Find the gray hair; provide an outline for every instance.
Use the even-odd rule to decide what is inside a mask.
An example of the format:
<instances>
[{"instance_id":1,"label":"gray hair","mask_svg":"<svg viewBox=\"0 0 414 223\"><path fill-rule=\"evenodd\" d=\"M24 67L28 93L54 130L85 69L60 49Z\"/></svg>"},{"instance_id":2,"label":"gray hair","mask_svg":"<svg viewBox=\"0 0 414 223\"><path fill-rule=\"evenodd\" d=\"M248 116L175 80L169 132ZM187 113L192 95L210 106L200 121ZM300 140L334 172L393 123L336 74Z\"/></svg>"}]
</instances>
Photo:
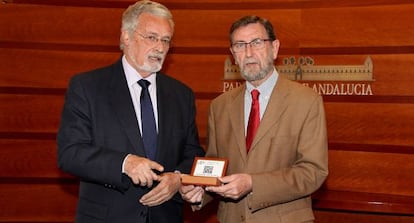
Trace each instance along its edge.
<instances>
[{"instance_id":1,"label":"gray hair","mask_svg":"<svg viewBox=\"0 0 414 223\"><path fill-rule=\"evenodd\" d=\"M172 14L168 8L161 4L153 1L147 0L142 0L144 1L139 1L134 4L129 6L124 12L122 17L122 21L121 32L124 31L128 32L131 36L133 34L138 26L138 17L143 13L149 13L153 15L165 18L169 21L171 27L174 31L174 23ZM124 45L121 38L120 43L120 49L122 50L124 49Z\"/></svg>"}]
</instances>

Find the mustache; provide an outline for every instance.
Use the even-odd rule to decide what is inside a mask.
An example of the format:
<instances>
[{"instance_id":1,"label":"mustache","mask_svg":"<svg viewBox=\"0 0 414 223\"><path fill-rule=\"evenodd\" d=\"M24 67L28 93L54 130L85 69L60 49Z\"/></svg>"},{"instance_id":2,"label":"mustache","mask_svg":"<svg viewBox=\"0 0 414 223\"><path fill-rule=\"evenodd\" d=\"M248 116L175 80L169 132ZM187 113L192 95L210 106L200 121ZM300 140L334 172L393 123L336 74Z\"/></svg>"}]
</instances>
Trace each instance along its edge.
<instances>
[{"instance_id":1,"label":"mustache","mask_svg":"<svg viewBox=\"0 0 414 223\"><path fill-rule=\"evenodd\" d=\"M260 63L255 59L246 59L248 60L244 61L244 65L250 64L253 63Z\"/></svg>"},{"instance_id":2,"label":"mustache","mask_svg":"<svg viewBox=\"0 0 414 223\"><path fill-rule=\"evenodd\" d=\"M158 53L150 53L148 56L148 58L155 58L161 61L164 59L164 54Z\"/></svg>"}]
</instances>

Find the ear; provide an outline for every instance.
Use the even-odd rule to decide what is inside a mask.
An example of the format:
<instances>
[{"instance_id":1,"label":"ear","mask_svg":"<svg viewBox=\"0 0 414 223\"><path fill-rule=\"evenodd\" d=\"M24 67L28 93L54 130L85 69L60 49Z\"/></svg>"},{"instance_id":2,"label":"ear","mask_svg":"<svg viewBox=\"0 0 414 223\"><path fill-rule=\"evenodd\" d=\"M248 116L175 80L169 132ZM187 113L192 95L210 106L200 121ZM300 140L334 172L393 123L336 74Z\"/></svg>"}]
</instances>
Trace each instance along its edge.
<instances>
[{"instance_id":1,"label":"ear","mask_svg":"<svg viewBox=\"0 0 414 223\"><path fill-rule=\"evenodd\" d=\"M273 54L273 59L275 60L277 58L280 45L280 41L277 39L272 42Z\"/></svg>"},{"instance_id":2,"label":"ear","mask_svg":"<svg viewBox=\"0 0 414 223\"><path fill-rule=\"evenodd\" d=\"M236 55L233 51L231 47L230 46L230 51L234 59L235 64L237 65Z\"/></svg>"},{"instance_id":3,"label":"ear","mask_svg":"<svg viewBox=\"0 0 414 223\"><path fill-rule=\"evenodd\" d=\"M123 30L121 33L121 40L124 45L127 46L129 45L130 37L129 33L128 32L128 31Z\"/></svg>"}]
</instances>

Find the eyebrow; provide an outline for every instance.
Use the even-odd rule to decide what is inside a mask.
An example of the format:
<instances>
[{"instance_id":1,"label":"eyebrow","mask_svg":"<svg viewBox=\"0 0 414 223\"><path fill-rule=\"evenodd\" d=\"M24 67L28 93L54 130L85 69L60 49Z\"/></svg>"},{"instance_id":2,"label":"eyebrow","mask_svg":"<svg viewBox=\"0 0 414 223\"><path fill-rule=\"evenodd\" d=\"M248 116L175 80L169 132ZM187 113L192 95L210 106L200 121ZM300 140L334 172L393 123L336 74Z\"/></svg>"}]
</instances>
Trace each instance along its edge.
<instances>
[{"instance_id":1,"label":"eyebrow","mask_svg":"<svg viewBox=\"0 0 414 223\"><path fill-rule=\"evenodd\" d=\"M248 43L258 39L267 39L267 37L263 38L261 37L257 37L250 40L251 41L239 40L232 42L234 43L240 43L241 42Z\"/></svg>"},{"instance_id":2,"label":"eyebrow","mask_svg":"<svg viewBox=\"0 0 414 223\"><path fill-rule=\"evenodd\" d=\"M173 36L165 35L167 36L162 36L159 34L155 32L151 31L147 32L144 33L147 35L153 35L161 38L162 39L166 38L171 39L172 37Z\"/></svg>"}]
</instances>

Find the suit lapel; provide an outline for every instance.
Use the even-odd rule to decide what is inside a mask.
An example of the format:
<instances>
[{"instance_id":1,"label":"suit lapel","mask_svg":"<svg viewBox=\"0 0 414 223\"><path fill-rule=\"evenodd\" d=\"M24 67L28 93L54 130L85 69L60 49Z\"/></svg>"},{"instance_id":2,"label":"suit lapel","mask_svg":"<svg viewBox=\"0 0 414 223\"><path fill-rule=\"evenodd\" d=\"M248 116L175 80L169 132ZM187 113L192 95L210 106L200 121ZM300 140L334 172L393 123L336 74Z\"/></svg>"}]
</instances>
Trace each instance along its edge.
<instances>
[{"instance_id":1,"label":"suit lapel","mask_svg":"<svg viewBox=\"0 0 414 223\"><path fill-rule=\"evenodd\" d=\"M285 111L287 107L286 98L289 93L289 89L286 80L280 76L273 90L271 95L265 112L261 121L258 129L256 135L253 140L250 151L254 150L255 146L268 131L278 123L282 115Z\"/></svg>"},{"instance_id":2,"label":"suit lapel","mask_svg":"<svg viewBox=\"0 0 414 223\"><path fill-rule=\"evenodd\" d=\"M114 93L109 94L109 99L118 118L125 131L125 133L129 139L135 150L134 152L141 156L145 156L145 152L143 149L143 145L135 112L127 83L123 69L121 61L120 61L114 65L112 73L113 73L109 91Z\"/></svg>"},{"instance_id":3,"label":"suit lapel","mask_svg":"<svg viewBox=\"0 0 414 223\"><path fill-rule=\"evenodd\" d=\"M161 138L165 137L170 129L173 124L168 122L174 121L176 116L174 113L177 110L170 108L171 104L169 99L169 95L168 91L170 88L169 86L165 86L165 82L162 73L157 73L156 83L157 85L157 96L158 118L158 130L157 149L156 160L165 160L162 156L164 154L168 154L163 152L163 148L169 148L169 146L162 143L168 142L168 138L163 140Z\"/></svg>"},{"instance_id":4,"label":"suit lapel","mask_svg":"<svg viewBox=\"0 0 414 223\"><path fill-rule=\"evenodd\" d=\"M172 127L177 126L178 118L183 114L178 114L180 109L177 109L177 100L181 99L176 97L174 92L175 90L173 85L171 85L171 79L166 75L162 73L158 72L156 77L157 85L157 96L158 118L158 133L157 150L156 161L163 161L168 160L172 157L167 156L172 153L166 150L172 149L170 144L171 140L169 137L174 134L174 131L181 131Z\"/></svg>"},{"instance_id":5,"label":"suit lapel","mask_svg":"<svg viewBox=\"0 0 414 223\"><path fill-rule=\"evenodd\" d=\"M228 117L229 115L230 119L230 120L232 128L235 133L234 137L236 137L236 141L238 145L239 151L243 161L246 161L247 156L246 151L245 129L244 124L244 95L246 87L245 86L233 90L232 95L232 101L229 106L230 106Z\"/></svg>"}]
</instances>

